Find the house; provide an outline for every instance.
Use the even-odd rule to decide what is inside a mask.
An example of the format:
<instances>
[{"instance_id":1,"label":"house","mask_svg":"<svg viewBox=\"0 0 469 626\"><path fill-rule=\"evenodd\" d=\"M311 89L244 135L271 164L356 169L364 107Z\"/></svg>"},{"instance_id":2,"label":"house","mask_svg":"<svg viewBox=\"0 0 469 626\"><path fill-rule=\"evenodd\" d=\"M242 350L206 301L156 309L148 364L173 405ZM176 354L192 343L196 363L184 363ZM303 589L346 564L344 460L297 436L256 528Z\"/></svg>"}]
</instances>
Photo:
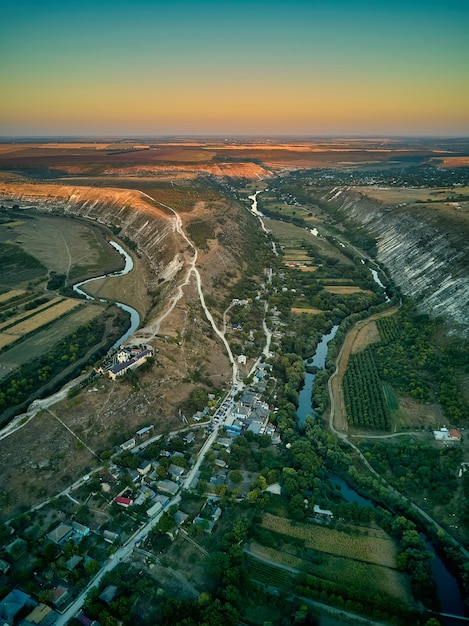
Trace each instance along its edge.
<instances>
[{"instance_id":1,"label":"house","mask_svg":"<svg viewBox=\"0 0 469 626\"><path fill-rule=\"evenodd\" d=\"M225 448L230 448L232 444L232 439L227 437L218 437L216 441L217 444Z\"/></svg>"},{"instance_id":2,"label":"house","mask_svg":"<svg viewBox=\"0 0 469 626\"><path fill-rule=\"evenodd\" d=\"M24 539L20 538L16 538L16 539L5 547L5 552L11 556L15 558L20 555L24 553L27 549L27 543Z\"/></svg>"},{"instance_id":3,"label":"house","mask_svg":"<svg viewBox=\"0 0 469 626\"><path fill-rule=\"evenodd\" d=\"M181 526L188 518L188 514L187 514L182 511L178 510L174 515L174 520L177 526Z\"/></svg>"},{"instance_id":4,"label":"house","mask_svg":"<svg viewBox=\"0 0 469 626\"><path fill-rule=\"evenodd\" d=\"M442 441L447 443L451 442L453 443L461 441L461 432L457 429L450 429L449 431L447 427L442 427L442 428L433 432L434 437L436 441Z\"/></svg>"},{"instance_id":5,"label":"house","mask_svg":"<svg viewBox=\"0 0 469 626\"><path fill-rule=\"evenodd\" d=\"M115 499L116 504L125 508L126 508L130 507L133 503L132 499L122 496L117 496Z\"/></svg>"},{"instance_id":6,"label":"house","mask_svg":"<svg viewBox=\"0 0 469 626\"><path fill-rule=\"evenodd\" d=\"M262 430L262 424L253 421L249 426L247 430L248 432L252 432L255 434L260 434L261 428Z\"/></svg>"},{"instance_id":7,"label":"house","mask_svg":"<svg viewBox=\"0 0 469 626\"><path fill-rule=\"evenodd\" d=\"M152 467L151 462L152 461L147 460L143 460L139 465L137 469L137 470L141 476L144 476L149 473Z\"/></svg>"},{"instance_id":8,"label":"house","mask_svg":"<svg viewBox=\"0 0 469 626\"><path fill-rule=\"evenodd\" d=\"M84 525L77 522L72 522L72 527L74 531L74 532L83 537L89 536L90 532L90 528Z\"/></svg>"},{"instance_id":9,"label":"house","mask_svg":"<svg viewBox=\"0 0 469 626\"><path fill-rule=\"evenodd\" d=\"M116 533L108 530L104 530L103 533L103 537L106 542L111 543L116 543L119 539L119 535Z\"/></svg>"},{"instance_id":10,"label":"house","mask_svg":"<svg viewBox=\"0 0 469 626\"><path fill-rule=\"evenodd\" d=\"M136 446L136 442L135 438L132 438L120 445L120 447L123 451L131 449Z\"/></svg>"},{"instance_id":11,"label":"house","mask_svg":"<svg viewBox=\"0 0 469 626\"><path fill-rule=\"evenodd\" d=\"M83 626L100 626L99 622L95 620L90 618L82 611L74 618Z\"/></svg>"},{"instance_id":12,"label":"house","mask_svg":"<svg viewBox=\"0 0 469 626\"><path fill-rule=\"evenodd\" d=\"M106 587L101 593L99 596L99 599L107 604L110 604L114 598L115 598L118 593L118 587L115 585L110 584L106 586Z\"/></svg>"},{"instance_id":13,"label":"house","mask_svg":"<svg viewBox=\"0 0 469 626\"><path fill-rule=\"evenodd\" d=\"M38 603L26 593L15 587L10 593L6 595L0 603L0 622L2 625L4 620L8 625L12 623L17 614L25 608L34 608Z\"/></svg>"},{"instance_id":14,"label":"house","mask_svg":"<svg viewBox=\"0 0 469 626\"><path fill-rule=\"evenodd\" d=\"M244 364L244 366L247 362L247 356L242 354L239 354L237 358L239 364Z\"/></svg>"},{"instance_id":15,"label":"house","mask_svg":"<svg viewBox=\"0 0 469 626\"><path fill-rule=\"evenodd\" d=\"M144 439L148 437L153 430L154 429L154 425L149 425L149 426L142 428L135 433L138 438L140 439Z\"/></svg>"},{"instance_id":16,"label":"house","mask_svg":"<svg viewBox=\"0 0 469 626\"><path fill-rule=\"evenodd\" d=\"M83 562L83 557L79 555L73 555L65 562L65 566L67 570L72 571L82 560Z\"/></svg>"},{"instance_id":17,"label":"house","mask_svg":"<svg viewBox=\"0 0 469 626\"><path fill-rule=\"evenodd\" d=\"M250 414L251 410L249 407L241 405L237 405L233 410L233 414L236 418L243 419L244 419Z\"/></svg>"},{"instance_id":18,"label":"house","mask_svg":"<svg viewBox=\"0 0 469 626\"><path fill-rule=\"evenodd\" d=\"M158 514L162 509L163 507L161 502L158 501L150 507L146 512L146 515L151 518Z\"/></svg>"},{"instance_id":19,"label":"house","mask_svg":"<svg viewBox=\"0 0 469 626\"><path fill-rule=\"evenodd\" d=\"M183 441L188 444L190 444L194 442L195 440L195 435L193 432L189 432L183 437Z\"/></svg>"},{"instance_id":20,"label":"house","mask_svg":"<svg viewBox=\"0 0 469 626\"><path fill-rule=\"evenodd\" d=\"M20 622L20 626L27 626L31 625L40 626L51 626L57 622L58 615L52 608L41 602L37 607L35 607L31 613L27 615L24 622Z\"/></svg>"},{"instance_id":21,"label":"house","mask_svg":"<svg viewBox=\"0 0 469 626\"><path fill-rule=\"evenodd\" d=\"M0 574L8 574L9 571L11 567L9 563L1 559L0 560Z\"/></svg>"},{"instance_id":22,"label":"house","mask_svg":"<svg viewBox=\"0 0 469 626\"><path fill-rule=\"evenodd\" d=\"M175 496L179 489L179 485L171 480L162 480L156 482L156 487L160 492Z\"/></svg>"},{"instance_id":23,"label":"house","mask_svg":"<svg viewBox=\"0 0 469 626\"><path fill-rule=\"evenodd\" d=\"M313 511L316 516L322 518L331 520L333 518L333 514L332 511L323 509L317 505L313 505Z\"/></svg>"},{"instance_id":24,"label":"house","mask_svg":"<svg viewBox=\"0 0 469 626\"><path fill-rule=\"evenodd\" d=\"M168 471L170 475L173 480L177 480L181 478L185 471L183 467L174 464L170 464Z\"/></svg>"},{"instance_id":25,"label":"house","mask_svg":"<svg viewBox=\"0 0 469 626\"><path fill-rule=\"evenodd\" d=\"M48 539L57 545L61 545L69 539L73 532L73 527L70 525L61 523L46 535Z\"/></svg>"},{"instance_id":26,"label":"house","mask_svg":"<svg viewBox=\"0 0 469 626\"><path fill-rule=\"evenodd\" d=\"M255 400L255 396L249 393L244 393L241 398L240 401L243 406L250 407L252 406Z\"/></svg>"},{"instance_id":27,"label":"house","mask_svg":"<svg viewBox=\"0 0 469 626\"><path fill-rule=\"evenodd\" d=\"M66 586L62 585L59 585L50 591L50 599L52 604L57 608L63 605L70 596L70 591Z\"/></svg>"}]
</instances>

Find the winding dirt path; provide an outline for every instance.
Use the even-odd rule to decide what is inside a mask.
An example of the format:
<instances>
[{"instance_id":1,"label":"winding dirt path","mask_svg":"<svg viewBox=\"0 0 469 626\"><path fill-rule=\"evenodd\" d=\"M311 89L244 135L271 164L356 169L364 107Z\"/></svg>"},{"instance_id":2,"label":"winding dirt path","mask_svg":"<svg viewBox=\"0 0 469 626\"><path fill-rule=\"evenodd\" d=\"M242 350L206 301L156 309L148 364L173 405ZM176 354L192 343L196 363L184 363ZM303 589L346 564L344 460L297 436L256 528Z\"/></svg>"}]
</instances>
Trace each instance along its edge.
<instances>
[{"instance_id":1,"label":"winding dirt path","mask_svg":"<svg viewBox=\"0 0 469 626\"><path fill-rule=\"evenodd\" d=\"M174 229L185 241L193 252L185 278L179 285L176 293L165 310L155 321L152 325L141 330L145 331L151 330L153 337L157 334L161 323L174 309L177 303L183 296L184 287L190 284L192 275L195 276L199 299L204 312L214 331L224 344L226 351L232 367L232 377L233 383L238 383L238 366L225 335L224 330L220 330L216 324L212 315L206 304L203 292L201 275L196 265L198 255L198 251L184 231L181 218L177 211L170 206L156 200L144 192L140 191L141 195L172 212L174 216Z\"/></svg>"}]
</instances>

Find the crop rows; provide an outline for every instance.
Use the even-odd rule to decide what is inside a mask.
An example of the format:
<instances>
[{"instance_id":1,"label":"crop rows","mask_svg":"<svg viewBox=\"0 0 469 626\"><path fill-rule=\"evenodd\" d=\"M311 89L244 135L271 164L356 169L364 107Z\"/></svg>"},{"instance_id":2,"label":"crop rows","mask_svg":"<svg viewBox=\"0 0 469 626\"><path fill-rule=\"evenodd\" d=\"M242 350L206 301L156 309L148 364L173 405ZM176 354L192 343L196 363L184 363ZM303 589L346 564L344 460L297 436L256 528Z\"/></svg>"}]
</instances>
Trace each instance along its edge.
<instances>
[{"instance_id":1,"label":"crop rows","mask_svg":"<svg viewBox=\"0 0 469 626\"><path fill-rule=\"evenodd\" d=\"M251 557L247 557L247 567L252 579L265 584L282 590L290 593L294 587L294 575L278 567L260 561Z\"/></svg>"},{"instance_id":2,"label":"crop rows","mask_svg":"<svg viewBox=\"0 0 469 626\"><path fill-rule=\"evenodd\" d=\"M397 340L399 336L399 329L394 317L383 317L376 321L380 336L382 345L387 345Z\"/></svg>"},{"instance_id":3,"label":"crop rows","mask_svg":"<svg viewBox=\"0 0 469 626\"><path fill-rule=\"evenodd\" d=\"M60 297L55 298L50 300L37 307L32 311L30 310L23 312L8 320L0 324L0 330L6 330L16 325L22 320L28 319L34 317L41 311L45 309L50 308L54 306L58 303L64 300L64 299ZM17 332L15 328L15 333Z\"/></svg>"},{"instance_id":4,"label":"crop rows","mask_svg":"<svg viewBox=\"0 0 469 626\"><path fill-rule=\"evenodd\" d=\"M383 533L380 537L374 536L356 536L336 530L314 525L297 523L293 525L289 519L276 516L267 513L263 516L262 526L267 529L284 535L291 538L304 539L306 547L322 552L388 567L395 567L395 548L393 542Z\"/></svg>"},{"instance_id":5,"label":"crop rows","mask_svg":"<svg viewBox=\"0 0 469 626\"><path fill-rule=\"evenodd\" d=\"M7 333L12 333L16 335L22 335L27 334L53 321L71 310L82 303L79 301L70 299L59 303L52 307L50 307L27 319L19 322L8 329Z\"/></svg>"},{"instance_id":6,"label":"crop rows","mask_svg":"<svg viewBox=\"0 0 469 626\"><path fill-rule=\"evenodd\" d=\"M350 424L361 427L384 430L389 430L391 421L389 406L384 394L382 385L372 353L368 348L355 354L351 355L343 381L344 396L348 420Z\"/></svg>"}]
</instances>

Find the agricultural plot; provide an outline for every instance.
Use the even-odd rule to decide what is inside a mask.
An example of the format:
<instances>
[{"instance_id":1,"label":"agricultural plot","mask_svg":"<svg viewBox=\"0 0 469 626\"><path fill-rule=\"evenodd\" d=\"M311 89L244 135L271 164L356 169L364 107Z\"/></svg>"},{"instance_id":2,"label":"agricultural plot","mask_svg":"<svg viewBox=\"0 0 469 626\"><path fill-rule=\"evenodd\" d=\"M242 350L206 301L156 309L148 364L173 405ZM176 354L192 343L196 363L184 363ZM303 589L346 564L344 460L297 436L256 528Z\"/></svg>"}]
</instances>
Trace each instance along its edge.
<instances>
[{"instance_id":1,"label":"agricultural plot","mask_svg":"<svg viewBox=\"0 0 469 626\"><path fill-rule=\"evenodd\" d=\"M70 299L66 299L51 306L39 311L35 314L13 324L9 324L7 329L3 330L5 334L12 334L22 336L33 332L43 326L50 323L69 312L76 307L82 304L81 301Z\"/></svg>"},{"instance_id":2,"label":"agricultural plot","mask_svg":"<svg viewBox=\"0 0 469 626\"><path fill-rule=\"evenodd\" d=\"M292 523L289 519L265 513L262 522L262 526L267 529L286 536L304 540L306 547L329 554L390 568L396 568L396 549L394 543L383 531L370 529L366 535L352 535L333 529L311 524Z\"/></svg>"},{"instance_id":3,"label":"agricultural plot","mask_svg":"<svg viewBox=\"0 0 469 626\"><path fill-rule=\"evenodd\" d=\"M271 565L249 556L247 558L247 567L252 579L283 591L288 592L292 592L294 588L294 579L295 575L273 564Z\"/></svg>"},{"instance_id":4,"label":"agricultural plot","mask_svg":"<svg viewBox=\"0 0 469 626\"><path fill-rule=\"evenodd\" d=\"M282 548L278 550L257 544L253 544L250 548L251 553L275 563L282 567L288 567L334 583L338 583L346 587L360 587L364 592L368 588L372 588L377 592L387 595L406 604L412 604L412 598L406 576L402 573L394 569L380 565L366 563L350 558L328 554L322 558L309 559L290 554ZM277 577L281 582L289 576L285 570L277 570ZM262 571L262 563L260 563L254 573Z\"/></svg>"},{"instance_id":5,"label":"agricultural plot","mask_svg":"<svg viewBox=\"0 0 469 626\"><path fill-rule=\"evenodd\" d=\"M63 301L64 299L60 297L57 297L37 307L33 310L26 311L0 324L0 331L5 332L9 328L16 325L21 321L34 316L45 309L55 306L58 303ZM16 330L14 331L11 332L16 332Z\"/></svg>"},{"instance_id":6,"label":"agricultural plot","mask_svg":"<svg viewBox=\"0 0 469 626\"><path fill-rule=\"evenodd\" d=\"M107 243L101 230L93 225L88 224L76 219L25 212L22 224L12 229L16 239L21 241L22 248L37 259L50 271L65 275L70 278L78 278L98 270L104 273L111 271L122 264L122 260L118 252ZM54 240L54 245L50 246L51 236Z\"/></svg>"},{"instance_id":7,"label":"agricultural plot","mask_svg":"<svg viewBox=\"0 0 469 626\"><path fill-rule=\"evenodd\" d=\"M377 325L381 341L385 345L386 345L398 339L399 334L399 330L396 321L394 317L384 317L377 320Z\"/></svg>"},{"instance_id":8,"label":"agricultural plot","mask_svg":"<svg viewBox=\"0 0 469 626\"><path fill-rule=\"evenodd\" d=\"M79 327L92 321L102 313L104 309L103 305L88 303L79 303L83 305L75 311L72 310L65 318L58 319L50 326L44 330L39 330L17 345L2 353L2 362L0 368L0 380L21 366L30 361L37 359L48 352L54 345L75 331ZM1 339L4 335L0 335L0 348L1 346Z\"/></svg>"},{"instance_id":9,"label":"agricultural plot","mask_svg":"<svg viewBox=\"0 0 469 626\"><path fill-rule=\"evenodd\" d=\"M317 315L325 312L321 310L316 308L310 308L306 307L304 308L296 307L292 307L290 310L292 314L296 315L300 315L304 313L312 315Z\"/></svg>"},{"instance_id":10,"label":"agricultural plot","mask_svg":"<svg viewBox=\"0 0 469 626\"><path fill-rule=\"evenodd\" d=\"M457 196L469 194L469 187L463 187L442 189L399 187L374 187L368 186L366 187L357 187L356 190L376 200L386 203L396 203L431 202L449 200L456 198Z\"/></svg>"},{"instance_id":11,"label":"agricultural plot","mask_svg":"<svg viewBox=\"0 0 469 626\"><path fill-rule=\"evenodd\" d=\"M373 355L369 348L356 353L351 354L343 381L343 388L348 422L354 426L383 430L389 430L391 425L390 405L386 399Z\"/></svg>"},{"instance_id":12,"label":"agricultural plot","mask_svg":"<svg viewBox=\"0 0 469 626\"><path fill-rule=\"evenodd\" d=\"M373 292L370 290L363 289L357 286L351 285L325 285L324 289L330 293L341 295L347 295L357 293L363 293L372 296Z\"/></svg>"},{"instance_id":13,"label":"agricultural plot","mask_svg":"<svg viewBox=\"0 0 469 626\"><path fill-rule=\"evenodd\" d=\"M25 290L17 289L12 289L5 293L1 294L0 295L0 304L3 304L8 302L14 298L15 298L22 295L27 292L23 291Z\"/></svg>"}]
</instances>

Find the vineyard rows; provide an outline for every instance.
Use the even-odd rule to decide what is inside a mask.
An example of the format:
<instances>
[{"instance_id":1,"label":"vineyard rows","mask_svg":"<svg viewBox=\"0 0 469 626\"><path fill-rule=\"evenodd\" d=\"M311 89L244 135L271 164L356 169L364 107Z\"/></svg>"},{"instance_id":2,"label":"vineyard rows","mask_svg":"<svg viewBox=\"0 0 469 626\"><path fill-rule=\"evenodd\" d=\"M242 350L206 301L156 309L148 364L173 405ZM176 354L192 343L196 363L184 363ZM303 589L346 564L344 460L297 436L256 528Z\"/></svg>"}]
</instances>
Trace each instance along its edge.
<instances>
[{"instance_id":1,"label":"vineyard rows","mask_svg":"<svg viewBox=\"0 0 469 626\"><path fill-rule=\"evenodd\" d=\"M287 571L269 564L263 562L251 557L247 557L247 567L252 579L265 584L279 589L286 592L291 592L294 588L294 580L295 576Z\"/></svg>"},{"instance_id":2,"label":"vineyard rows","mask_svg":"<svg viewBox=\"0 0 469 626\"><path fill-rule=\"evenodd\" d=\"M399 330L396 322L394 317L383 317L376 321L380 336L382 345L387 345L397 340L399 336Z\"/></svg>"},{"instance_id":3,"label":"vineyard rows","mask_svg":"<svg viewBox=\"0 0 469 626\"><path fill-rule=\"evenodd\" d=\"M351 355L343 381L344 396L348 420L351 425L373 429L386 430L390 429L391 422L389 405L383 392L383 388L372 352L369 348L355 354Z\"/></svg>"}]
</instances>

